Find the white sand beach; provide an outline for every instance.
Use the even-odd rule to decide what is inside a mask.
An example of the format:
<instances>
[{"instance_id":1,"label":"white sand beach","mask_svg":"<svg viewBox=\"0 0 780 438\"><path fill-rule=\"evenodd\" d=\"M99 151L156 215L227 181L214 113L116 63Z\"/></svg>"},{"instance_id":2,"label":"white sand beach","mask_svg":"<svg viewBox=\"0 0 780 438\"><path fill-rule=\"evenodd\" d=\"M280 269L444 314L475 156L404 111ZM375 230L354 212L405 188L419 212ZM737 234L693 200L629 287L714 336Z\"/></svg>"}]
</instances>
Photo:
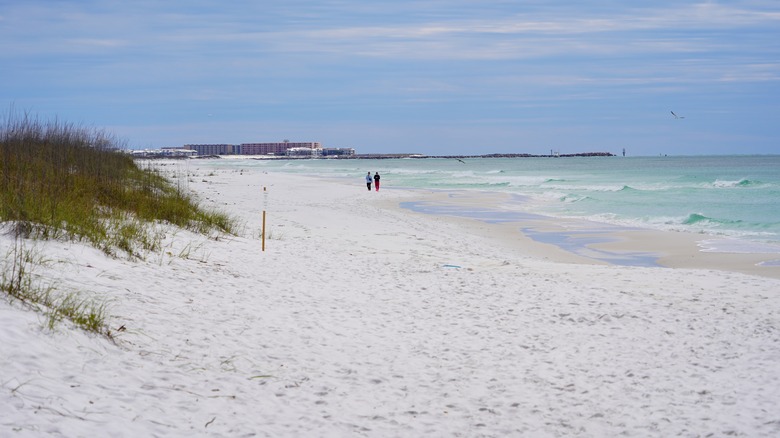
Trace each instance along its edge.
<instances>
[{"instance_id":1,"label":"white sand beach","mask_svg":"<svg viewBox=\"0 0 780 438\"><path fill-rule=\"evenodd\" d=\"M182 436L337 437L492 437L723 436L774 437L780 435L780 288L776 267L753 273L754 259L700 255L676 233L637 234L634 242L653 241L652 252L674 247L662 260L668 267L617 266L572 255L558 248L532 241L508 226L418 213L396 207L399 202L434 196L420 191L394 189L388 181L379 192L367 192L361 177L340 181L236 168L216 168L206 161L190 163L184 176L175 162L161 162L181 176L204 205L218 207L245 222L242 235L210 238L168 228L164 250L137 261L111 258L83 244L64 242L27 242L49 261L34 273L43 281L54 281L58 289L107 299L117 343L61 323L52 331L44 327L43 315L0 297L0 437ZM12 236L0 234L0 252L6 254L14 244ZM267 211L265 252L259 239L263 209Z\"/></svg>"}]
</instances>

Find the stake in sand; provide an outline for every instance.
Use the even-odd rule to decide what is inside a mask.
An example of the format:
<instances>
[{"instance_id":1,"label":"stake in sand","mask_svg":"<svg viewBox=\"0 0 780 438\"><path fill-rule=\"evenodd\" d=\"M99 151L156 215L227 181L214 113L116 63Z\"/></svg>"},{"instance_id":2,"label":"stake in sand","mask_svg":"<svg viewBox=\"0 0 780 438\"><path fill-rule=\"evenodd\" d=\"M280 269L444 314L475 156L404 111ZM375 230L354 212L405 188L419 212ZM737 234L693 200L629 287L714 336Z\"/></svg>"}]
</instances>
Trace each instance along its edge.
<instances>
[{"instance_id":1,"label":"stake in sand","mask_svg":"<svg viewBox=\"0 0 780 438\"><path fill-rule=\"evenodd\" d=\"M265 250L265 245L266 223L266 215L267 199L268 193L266 188L264 185L263 190L263 201L262 224L261 239L262 243L261 245L263 253Z\"/></svg>"}]
</instances>

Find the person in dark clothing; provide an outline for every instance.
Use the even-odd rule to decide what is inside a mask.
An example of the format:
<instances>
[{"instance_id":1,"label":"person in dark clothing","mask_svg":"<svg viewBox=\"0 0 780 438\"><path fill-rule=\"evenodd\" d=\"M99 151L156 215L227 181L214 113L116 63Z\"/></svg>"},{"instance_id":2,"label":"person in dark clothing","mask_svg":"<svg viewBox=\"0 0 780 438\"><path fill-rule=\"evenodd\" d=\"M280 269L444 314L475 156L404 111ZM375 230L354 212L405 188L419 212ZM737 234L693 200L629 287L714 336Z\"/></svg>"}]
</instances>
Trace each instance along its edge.
<instances>
[{"instance_id":1,"label":"person in dark clothing","mask_svg":"<svg viewBox=\"0 0 780 438\"><path fill-rule=\"evenodd\" d=\"M377 191L379 191L380 181L380 176L378 172L375 172L374 177L373 176L375 189Z\"/></svg>"}]
</instances>

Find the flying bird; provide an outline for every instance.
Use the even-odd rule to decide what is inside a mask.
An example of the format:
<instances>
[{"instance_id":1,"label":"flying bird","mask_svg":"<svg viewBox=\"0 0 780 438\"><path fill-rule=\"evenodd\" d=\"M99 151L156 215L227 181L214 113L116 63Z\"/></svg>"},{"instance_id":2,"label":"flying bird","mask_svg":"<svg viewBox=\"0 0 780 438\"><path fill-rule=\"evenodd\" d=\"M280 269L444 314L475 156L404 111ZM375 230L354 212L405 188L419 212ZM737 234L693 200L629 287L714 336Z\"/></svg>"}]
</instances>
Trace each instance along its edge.
<instances>
[{"instance_id":1,"label":"flying bird","mask_svg":"<svg viewBox=\"0 0 780 438\"><path fill-rule=\"evenodd\" d=\"M460 159L458 159L458 161L465 164L465 161L464 161Z\"/></svg>"},{"instance_id":2,"label":"flying bird","mask_svg":"<svg viewBox=\"0 0 780 438\"><path fill-rule=\"evenodd\" d=\"M671 113L674 117L676 119L683 119L686 117L682 116L679 116L674 113L674 111L671 111Z\"/></svg>"}]
</instances>

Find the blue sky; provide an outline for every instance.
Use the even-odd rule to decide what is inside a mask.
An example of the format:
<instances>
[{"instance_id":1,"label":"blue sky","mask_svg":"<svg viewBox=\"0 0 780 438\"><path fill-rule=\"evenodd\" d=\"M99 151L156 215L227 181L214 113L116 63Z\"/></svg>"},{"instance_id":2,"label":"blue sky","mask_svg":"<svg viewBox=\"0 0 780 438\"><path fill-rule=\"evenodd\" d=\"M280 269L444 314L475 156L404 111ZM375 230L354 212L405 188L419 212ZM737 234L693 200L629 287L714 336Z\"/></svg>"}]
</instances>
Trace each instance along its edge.
<instances>
[{"instance_id":1,"label":"blue sky","mask_svg":"<svg viewBox=\"0 0 780 438\"><path fill-rule=\"evenodd\" d=\"M366 0L206 1L0 0L0 105L0 113L26 111L46 120L52 118L111 131L135 148L155 148L193 143L234 143L276 141L318 141L327 147L353 147L360 153L414 152L431 154L548 153L552 149L565 153L600 151L645 155L780 153L780 4L777 0L676 2L576 1ZM670 111L686 118L675 120Z\"/></svg>"}]
</instances>

